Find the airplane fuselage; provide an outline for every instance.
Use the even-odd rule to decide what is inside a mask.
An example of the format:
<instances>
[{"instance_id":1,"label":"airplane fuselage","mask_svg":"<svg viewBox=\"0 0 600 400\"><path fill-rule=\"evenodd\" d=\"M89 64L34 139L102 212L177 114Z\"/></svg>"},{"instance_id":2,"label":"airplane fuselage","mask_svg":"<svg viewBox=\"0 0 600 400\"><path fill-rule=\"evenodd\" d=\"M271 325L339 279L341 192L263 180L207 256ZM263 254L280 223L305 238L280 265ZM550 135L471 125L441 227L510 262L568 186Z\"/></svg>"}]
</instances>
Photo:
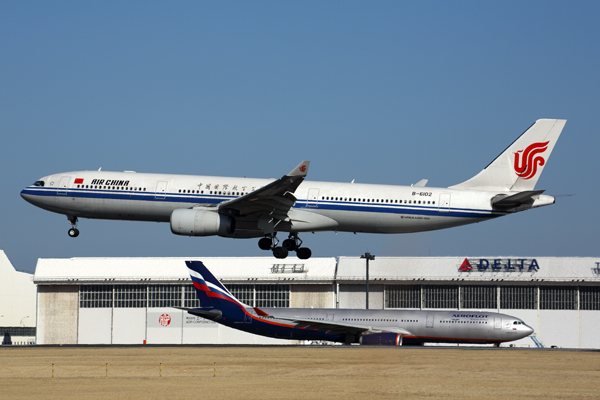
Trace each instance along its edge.
<instances>
[{"instance_id":1,"label":"airplane fuselage","mask_svg":"<svg viewBox=\"0 0 600 400\"><path fill-rule=\"evenodd\" d=\"M535 185L566 122L558 119L541 119L536 122L477 175L462 183L445 188L425 187L426 179L412 186L402 186L305 181L310 161L304 160L280 179L264 179L92 171L76 171L47 176L21 191L22 198L37 206L67 216L72 226L68 236L78 237L77 220L83 218L170 222L173 234L188 236L217 236L237 238L263 237L257 242L260 249L272 251L275 258L286 258L291 250L301 259L309 259L312 253L308 247L304 247L298 233L327 231L389 234L418 232L442 229L478 222L554 203L555 198L542 194L545 190L535 190ZM280 243L277 232L289 232L289 237Z\"/></svg>"},{"instance_id":2,"label":"airplane fuselage","mask_svg":"<svg viewBox=\"0 0 600 400\"><path fill-rule=\"evenodd\" d=\"M424 310L373 310L351 309L324 309L260 308L262 311L274 317L259 316L251 307L241 311L228 310L217 322L247 332L277 338L304 340L321 340L348 343L355 342L358 338L348 337L346 333L336 331L335 327L328 331L305 328L303 323L291 322L280 318L299 319L371 327L373 331L392 332L399 327L411 333L402 335L402 344L450 343L497 344L521 339L531 334L534 330L517 318L504 314L489 312Z\"/></svg>"},{"instance_id":3,"label":"airplane fuselage","mask_svg":"<svg viewBox=\"0 0 600 400\"><path fill-rule=\"evenodd\" d=\"M290 211L291 222L284 221L275 227L275 231L290 232L306 232L329 231L375 233L409 233L447 228L481 221L505 215L514 211L499 211L492 208L490 201L497 193L488 191L458 190L444 188L305 181L294 192L296 200ZM268 179L237 178L206 176L152 174L127 172L80 171L51 175L40 179L44 186L31 185L21 192L22 198L43 209L72 217L82 218L169 222L174 210L210 207L248 194L272 182ZM256 216L236 217L236 231L220 236L233 237L259 237L265 234Z\"/></svg>"}]
</instances>

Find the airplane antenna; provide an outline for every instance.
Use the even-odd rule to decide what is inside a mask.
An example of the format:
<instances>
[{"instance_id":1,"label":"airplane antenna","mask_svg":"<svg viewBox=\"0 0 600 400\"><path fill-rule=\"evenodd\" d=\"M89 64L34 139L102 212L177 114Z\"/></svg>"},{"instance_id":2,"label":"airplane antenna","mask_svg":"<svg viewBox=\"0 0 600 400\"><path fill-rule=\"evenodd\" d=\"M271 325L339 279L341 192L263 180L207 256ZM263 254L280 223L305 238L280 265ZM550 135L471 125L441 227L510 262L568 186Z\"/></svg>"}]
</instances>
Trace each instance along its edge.
<instances>
[{"instance_id":1,"label":"airplane antenna","mask_svg":"<svg viewBox=\"0 0 600 400\"><path fill-rule=\"evenodd\" d=\"M101 167L102 168L101 166L98 170L99 171L101 171Z\"/></svg>"},{"instance_id":2,"label":"airplane antenna","mask_svg":"<svg viewBox=\"0 0 600 400\"><path fill-rule=\"evenodd\" d=\"M355 181L355 179L354 179L351 181L352 185Z\"/></svg>"}]
</instances>

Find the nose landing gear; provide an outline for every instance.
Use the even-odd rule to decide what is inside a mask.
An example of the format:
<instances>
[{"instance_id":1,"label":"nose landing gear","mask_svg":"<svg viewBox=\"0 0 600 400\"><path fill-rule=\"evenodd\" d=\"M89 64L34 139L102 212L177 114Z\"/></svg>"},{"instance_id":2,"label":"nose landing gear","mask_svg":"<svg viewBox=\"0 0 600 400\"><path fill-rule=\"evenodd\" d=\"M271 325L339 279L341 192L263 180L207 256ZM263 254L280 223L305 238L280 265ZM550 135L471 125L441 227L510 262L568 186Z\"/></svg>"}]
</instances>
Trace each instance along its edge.
<instances>
[{"instance_id":1,"label":"nose landing gear","mask_svg":"<svg viewBox=\"0 0 600 400\"><path fill-rule=\"evenodd\" d=\"M77 228L77 221L78 221L77 217L73 217L67 216L69 223L73 226L71 227L73 228L69 229L68 234L70 237L76 237L79 235L79 231Z\"/></svg>"},{"instance_id":2,"label":"nose landing gear","mask_svg":"<svg viewBox=\"0 0 600 400\"><path fill-rule=\"evenodd\" d=\"M274 257L279 259L283 259L287 257L290 251L295 251L298 258L301 259L308 259L311 257L312 253L310 249L305 247L300 247L302 242L296 233L290 233L289 237L282 242L282 246L278 246L279 241L276 237L276 233L270 234L259 240L258 246L263 250L272 250Z\"/></svg>"}]
</instances>

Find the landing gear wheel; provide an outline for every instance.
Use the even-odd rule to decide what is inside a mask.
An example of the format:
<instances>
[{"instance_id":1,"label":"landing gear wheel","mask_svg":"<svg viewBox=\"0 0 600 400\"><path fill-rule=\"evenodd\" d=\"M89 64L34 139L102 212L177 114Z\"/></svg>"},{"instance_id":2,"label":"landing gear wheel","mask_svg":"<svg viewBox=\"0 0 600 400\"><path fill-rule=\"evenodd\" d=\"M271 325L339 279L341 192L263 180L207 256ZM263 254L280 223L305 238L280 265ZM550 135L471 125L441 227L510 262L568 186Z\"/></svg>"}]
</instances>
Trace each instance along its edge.
<instances>
[{"instance_id":1,"label":"landing gear wheel","mask_svg":"<svg viewBox=\"0 0 600 400\"><path fill-rule=\"evenodd\" d=\"M272 246L272 239L270 238L265 237L265 238L260 239L258 243L259 248L263 250L270 250Z\"/></svg>"},{"instance_id":2,"label":"landing gear wheel","mask_svg":"<svg viewBox=\"0 0 600 400\"><path fill-rule=\"evenodd\" d=\"M288 255L288 253L289 253L287 249L283 247L276 247L274 248L273 249L273 254L275 258L281 259L285 259Z\"/></svg>"},{"instance_id":3,"label":"landing gear wheel","mask_svg":"<svg viewBox=\"0 0 600 400\"><path fill-rule=\"evenodd\" d=\"M308 259L311 257L312 253L310 249L308 248L303 247L296 250L297 256L300 259Z\"/></svg>"},{"instance_id":4,"label":"landing gear wheel","mask_svg":"<svg viewBox=\"0 0 600 400\"><path fill-rule=\"evenodd\" d=\"M297 245L295 240L291 239L287 239L282 242L282 247L286 248L288 251L292 251L297 250Z\"/></svg>"},{"instance_id":5,"label":"landing gear wheel","mask_svg":"<svg viewBox=\"0 0 600 400\"><path fill-rule=\"evenodd\" d=\"M68 234L70 237L76 237L79 235L79 231L77 228L77 221L78 221L77 217L67 216L69 223L73 226L71 227L73 228L69 229Z\"/></svg>"}]
</instances>

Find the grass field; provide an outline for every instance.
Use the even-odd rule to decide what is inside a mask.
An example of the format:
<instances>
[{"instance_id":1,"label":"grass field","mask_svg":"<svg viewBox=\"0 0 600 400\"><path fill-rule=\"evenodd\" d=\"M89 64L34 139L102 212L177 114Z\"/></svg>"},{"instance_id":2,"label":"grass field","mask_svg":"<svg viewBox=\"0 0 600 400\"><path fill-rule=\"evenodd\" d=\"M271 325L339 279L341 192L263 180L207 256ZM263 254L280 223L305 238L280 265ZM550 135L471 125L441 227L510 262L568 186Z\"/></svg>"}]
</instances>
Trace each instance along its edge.
<instances>
[{"instance_id":1,"label":"grass field","mask_svg":"<svg viewBox=\"0 0 600 400\"><path fill-rule=\"evenodd\" d=\"M511 398L600 398L600 352L509 349L401 348L349 347L136 347L33 347L0 347L0 399L203 399L207 398L276 399L440 398L450 399ZM160 362L163 366L161 378L159 367ZM55 365L53 379L51 363ZM108 378L105 370L108 362Z\"/></svg>"}]
</instances>

